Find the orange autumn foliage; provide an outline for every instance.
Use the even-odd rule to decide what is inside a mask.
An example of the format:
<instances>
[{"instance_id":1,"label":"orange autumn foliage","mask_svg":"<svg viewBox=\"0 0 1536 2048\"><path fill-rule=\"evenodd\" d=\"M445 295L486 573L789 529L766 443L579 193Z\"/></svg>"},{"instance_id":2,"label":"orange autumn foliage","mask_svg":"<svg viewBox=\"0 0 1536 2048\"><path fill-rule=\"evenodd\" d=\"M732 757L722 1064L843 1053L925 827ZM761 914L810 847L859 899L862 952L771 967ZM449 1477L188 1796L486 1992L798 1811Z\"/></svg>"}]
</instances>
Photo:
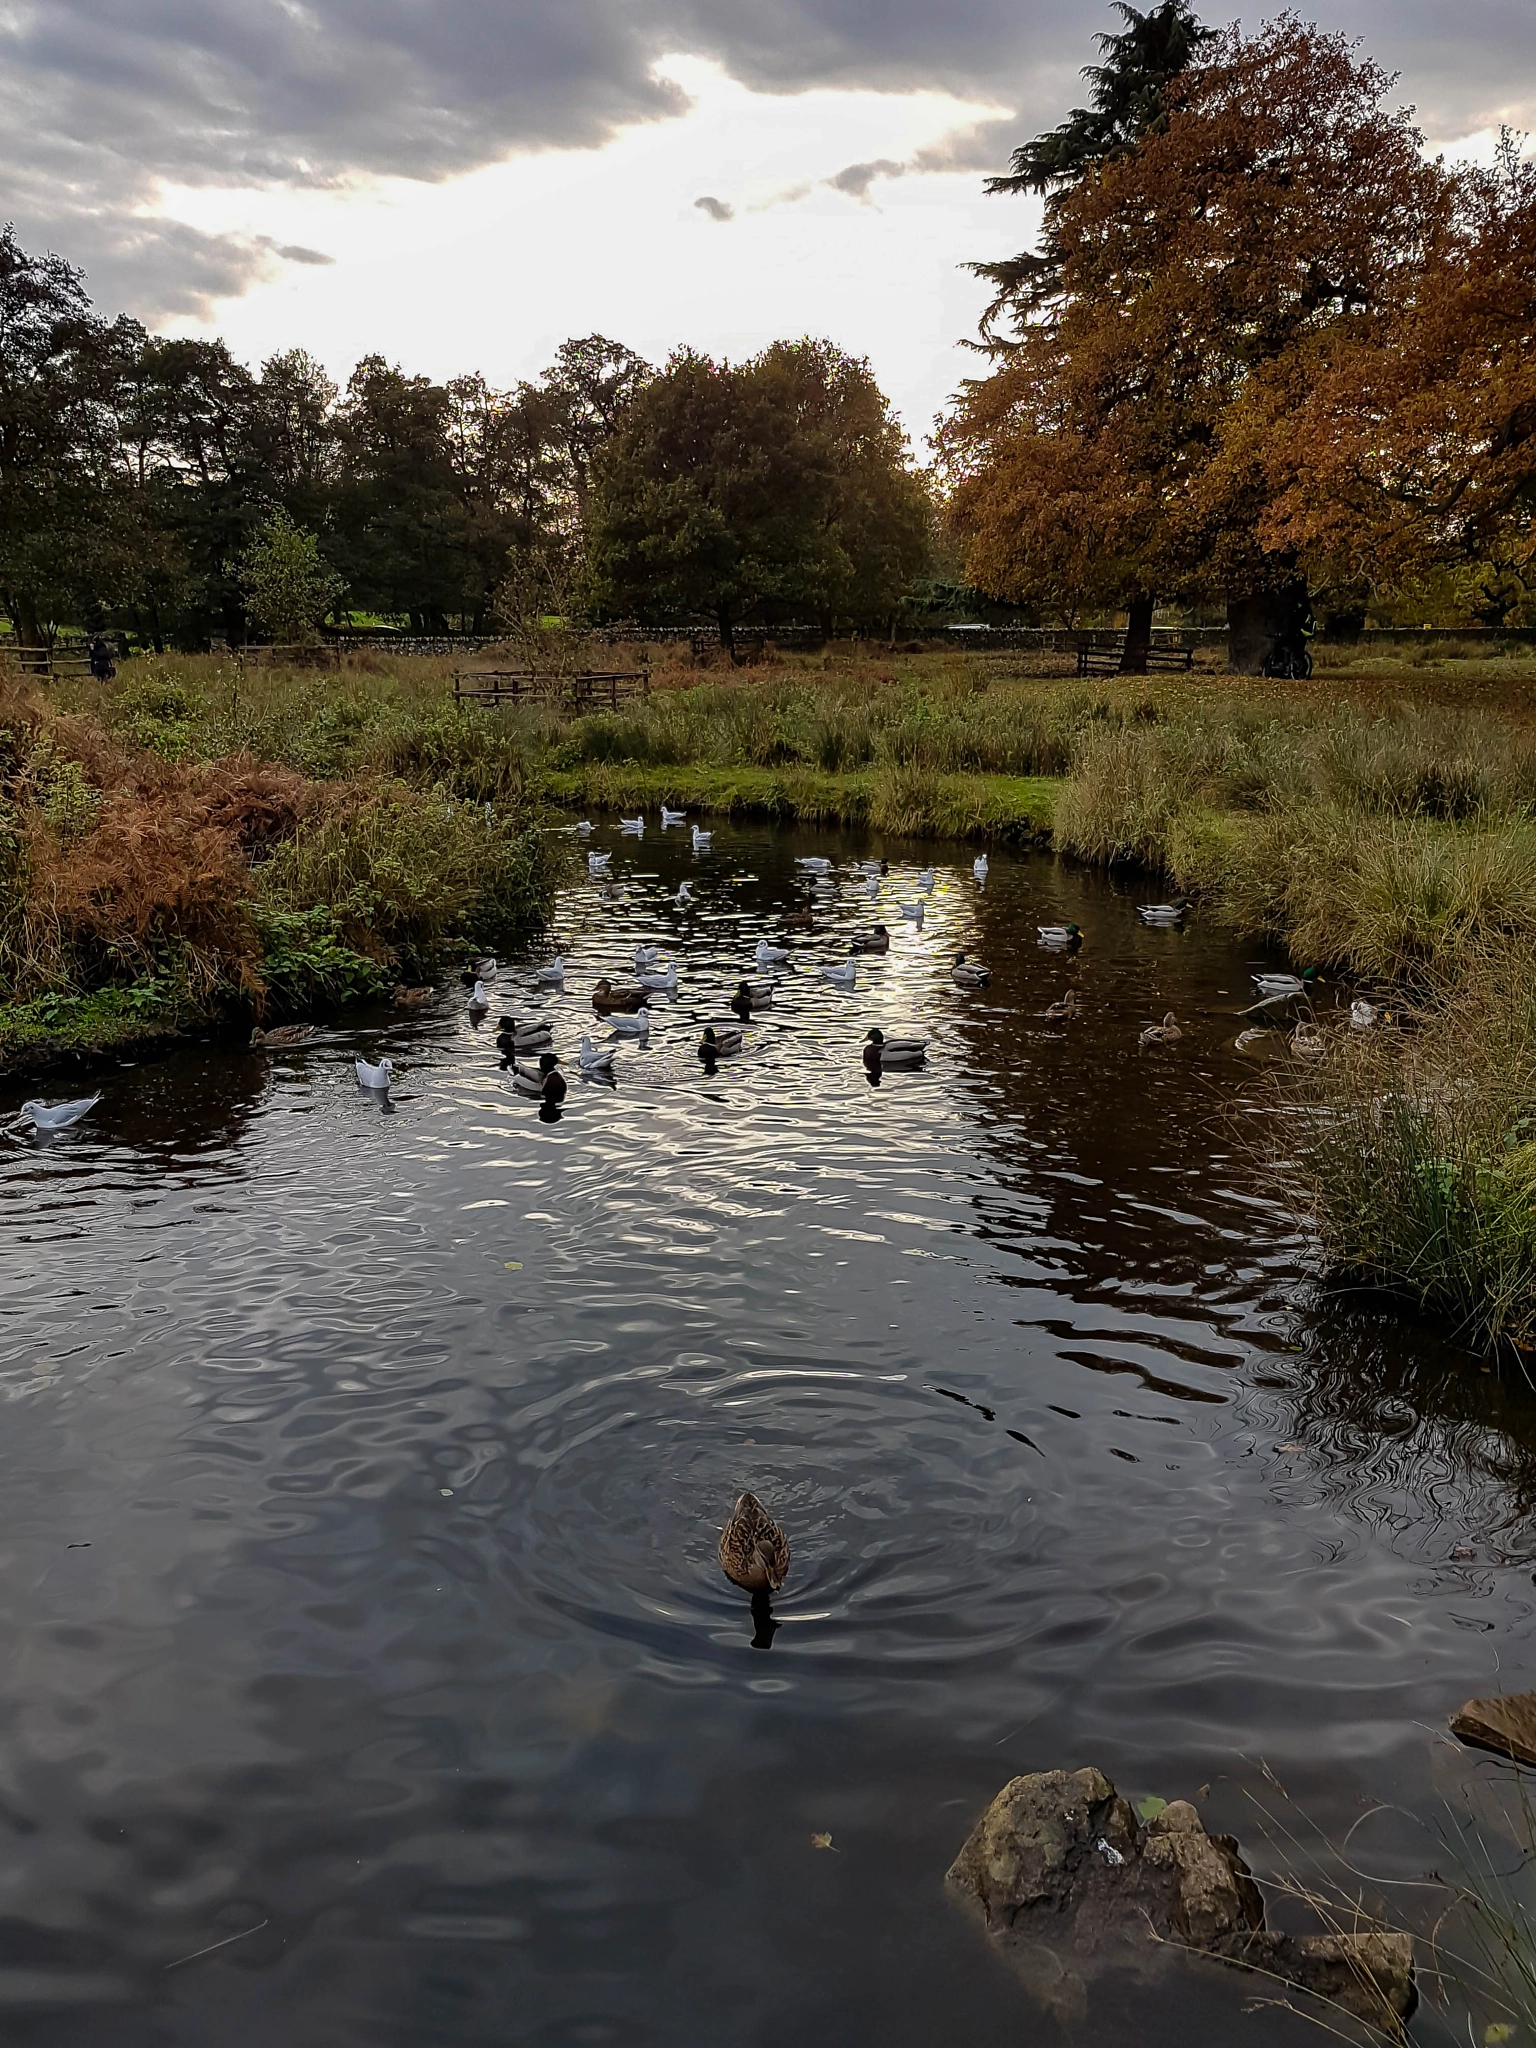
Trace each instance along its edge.
<instances>
[{"instance_id":1,"label":"orange autumn foliage","mask_svg":"<svg viewBox=\"0 0 1536 2048\"><path fill-rule=\"evenodd\" d=\"M968 580L993 593L1068 609L1149 594L1190 597L1253 592L1294 580L1295 554L1265 523L1273 490L1263 448L1229 430L1257 379L1281 391L1293 364L1327 334L1380 332L1410 299L1454 200L1444 168L1425 162L1409 116L1386 105L1392 81L1341 38L1284 15L1248 39L1232 30L1173 88L1167 126L1047 202L1046 239L1057 259L1052 296L1020 307L1019 331L993 375L969 387L942 435Z\"/></svg>"}]
</instances>

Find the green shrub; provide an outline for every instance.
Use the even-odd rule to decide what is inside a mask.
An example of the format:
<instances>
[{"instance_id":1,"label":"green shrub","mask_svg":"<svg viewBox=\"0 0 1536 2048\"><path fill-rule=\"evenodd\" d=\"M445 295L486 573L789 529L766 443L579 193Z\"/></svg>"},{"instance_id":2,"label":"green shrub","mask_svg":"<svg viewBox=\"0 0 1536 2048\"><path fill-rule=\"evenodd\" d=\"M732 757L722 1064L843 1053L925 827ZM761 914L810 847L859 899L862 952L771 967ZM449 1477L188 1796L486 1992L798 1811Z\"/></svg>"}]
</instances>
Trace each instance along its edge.
<instances>
[{"instance_id":1,"label":"green shrub","mask_svg":"<svg viewBox=\"0 0 1536 2048\"><path fill-rule=\"evenodd\" d=\"M339 1004L379 997L393 984L394 974L382 963L360 953L343 939L335 911L323 905L300 911L284 910L267 903L256 911L255 922L262 945L262 975L266 985L268 1010L275 1016L295 1016L318 1002Z\"/></svg>"}]
</instances>

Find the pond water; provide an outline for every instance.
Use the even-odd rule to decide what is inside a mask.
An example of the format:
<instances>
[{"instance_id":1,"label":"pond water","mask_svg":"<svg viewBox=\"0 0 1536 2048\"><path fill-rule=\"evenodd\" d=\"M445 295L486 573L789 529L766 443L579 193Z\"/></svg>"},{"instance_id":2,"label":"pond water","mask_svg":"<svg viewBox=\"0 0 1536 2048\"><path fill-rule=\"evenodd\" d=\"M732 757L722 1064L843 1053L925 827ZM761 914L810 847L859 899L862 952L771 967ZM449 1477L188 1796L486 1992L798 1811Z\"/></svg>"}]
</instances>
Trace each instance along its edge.
<instances>
[{"instance_id":1,"label":"pond water","mask_svg":"<svg viewBox=\"0 0 1536 2048\"><path fill-rule=\"evenodd\" d=\"M996 856L980 891L967 849L722 825L699 857L681 833L594 837L613 850L614 887L574 884L559 907L567 993L535 996L529 963L502 970L497 1007L550 1013L562 1053L575 1054L594 980L652 941L680 962L679 987L610 1089L576 1079L557 1122L514 1095L456 986L425 1014L364 1017L285 1057L208 1044L107 1073L98 1111L57 1142L1 1146L0 2007L7 2041L71 2048L480 2048L480 2044L1001 2044L1057 2037L943 1890L943 1872L984 1804L1014 1772L1096 1762L1130 1795L1194 1796L1272 1872L1257 1806L1273 1771L1307 1823L1335 1842L1377 1801L1402 1806L1354 1838L1354 1859L1387 1878L1421 1875L1465 1783L1501 1768L1446 1743L1444 1717L1470 1693L1532 1684L1531 1402L1388 1308L1315 1299L1296 1227L1257 1190L1230 1113L1262 1099L1233 1041L1255 958L1210 930L1150 931L1102 880L1042 858ZM1098 2000L1094 2041L1314 2040L1293 2015L1239 2016L1254 1983L1201 1965L1141 2001ZM742 1055L706 1076L693 1048L797 888L794 856L835 860L822 934L802 937ZM749 1485L789 1529L793 1571L764 1632L714 1559L720 1521ZM867 1079L858 1043L872 1023L932 1034L927 1070ZM815 971L876 914L895 938L844 993ZM356 1052L394 1058L392 1110L355 1087ZM850 862L873 851L892 859L880 913L855 891ZM920 931L894 909L929 861L938 880ZM1088 934L1075 956L1040 949L1035 924L1066 917ZM991 986L961 993L947 975L957 949L988 961ZM1143 1053L1139 1028L1173 1008L1185 1037ZM1070 986L1084 1009L1069 1025L1040 1014Z\"/></svg>"}]
</instances>

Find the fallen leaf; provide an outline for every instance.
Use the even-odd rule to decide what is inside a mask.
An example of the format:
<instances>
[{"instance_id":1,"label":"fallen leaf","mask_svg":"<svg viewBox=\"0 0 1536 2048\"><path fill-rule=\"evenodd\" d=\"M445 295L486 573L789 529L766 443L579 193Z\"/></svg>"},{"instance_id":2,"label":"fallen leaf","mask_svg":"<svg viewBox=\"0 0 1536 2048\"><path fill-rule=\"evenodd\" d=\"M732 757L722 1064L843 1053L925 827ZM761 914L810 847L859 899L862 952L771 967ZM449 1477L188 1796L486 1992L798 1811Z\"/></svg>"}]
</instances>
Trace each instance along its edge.
<instances>
[{"instance_id":1,"label":"fallen leaf","mask_svg":"<svg viewBox=\"0 0 1536 2048\"><path fill-rule=\"evenodd\" d=\"M1486 2027L1483 2039L1486 2044L1496 2044L1506 2042L1513 2038L1516 2030L1513 2025L1506 2023L1495 2023Z\"/></svg>"},{"instance_id":2,"label":"fallen leaf","mask_svg":"<svg viewBox=\"0 0 1536 2048\"><path fill-rule=\"evenodd\" d=\"M1197 1795L1202 1800L1208 1796L1210 1789L1209 1782L1199 1787Z\"/></svg>"},{"instance_id":3,"label":"fallen leaf","mask_svg":"<svg viewBox=\"0 0 1536 2048\"><path fill-rule=\"evenodd\" d=\"M834 1850L831 1833L813 1833L811 1837L811 1844L814 1849L825 1850Z\"/></svg>"},{"instance_id":4,"label":"fallen leaf","mask_svg":"<svg viewBox=\"0 0 1536 2048\"><path fill-rule=\"evenodd\" d=\"M1280 1452L1300 1452L1304 1447L1298 1444L1282 1444L1277 1447Z\"/></svg>"},{"instance_id":5,"label":"fallen leaf","mask_svg":"<svg viewBox=\"0 0 1536 2048\"><path fill-rule=\"evenodd\" d=\"M523 1266L522 1262L516 1261L509 1261L505 1263L505 1270L523 1270Z\"/></svg>"},{"instance_id":6,"label":"fallen leaf","mask_svg":"<svg viewBox=\"0 0 1536 2048\"><path fill-rule=\"evenodd\" d=\"M1156 1795L1147 1795L1136 1802L1136 1810L1139 1816L1144 1822L1149 1821L1165 1810L1168 1803L1166 1799Z\"/></svg>"}]
</instances>

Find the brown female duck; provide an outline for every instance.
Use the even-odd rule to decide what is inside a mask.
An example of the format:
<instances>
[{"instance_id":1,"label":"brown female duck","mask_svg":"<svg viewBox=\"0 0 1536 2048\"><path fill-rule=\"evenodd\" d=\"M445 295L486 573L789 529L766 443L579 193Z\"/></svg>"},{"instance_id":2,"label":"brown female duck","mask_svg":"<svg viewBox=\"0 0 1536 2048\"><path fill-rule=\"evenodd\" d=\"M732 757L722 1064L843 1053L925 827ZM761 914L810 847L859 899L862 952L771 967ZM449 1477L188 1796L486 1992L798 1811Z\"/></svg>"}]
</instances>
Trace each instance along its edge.
<instances>
[{"instance_id":1,"label":"brown female duck","mask_svg":"<svg viewBox=\"0 0 1536 2048\"><path fill-rule=\"evenodd\" d=\"M790 1562L790 1547L782 1530L774 1523L754 1495L747 1491L738 1497L731 1517L719 1538L718 1555L724 1574L734 1583L753 1594L779 1590L785 1582Z\"/></svg>"}]
</instances>

